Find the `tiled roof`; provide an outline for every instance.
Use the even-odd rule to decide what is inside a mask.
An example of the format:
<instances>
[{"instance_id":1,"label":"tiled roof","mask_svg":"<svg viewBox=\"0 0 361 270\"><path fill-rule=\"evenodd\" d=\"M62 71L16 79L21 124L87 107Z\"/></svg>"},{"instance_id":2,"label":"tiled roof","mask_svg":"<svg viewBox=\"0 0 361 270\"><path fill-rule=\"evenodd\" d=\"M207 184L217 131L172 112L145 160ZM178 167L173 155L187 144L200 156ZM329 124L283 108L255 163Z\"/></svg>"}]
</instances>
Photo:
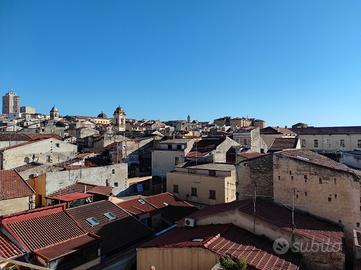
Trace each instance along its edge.
<instances>
[{"instance_id":1,"label":"tiled roof","mask_svg":"<svg viewBox=\"0 0 361 270\"><path fill-rule=\"evenodd\" d=\"M109 186L96 186L92 188L90 188L87 192L87 193L101 195L107 196L111 196L112 194L112 190L113 188Z\"/></svg>"},{"instance_id":2,"label":"tiled roof","mask_svg":"<svg viewBox=\"0 0 361 270\"><path fill-rule=\"evenodd\" d=\"M93 203L68 209L66 211L77 223L84 231L97 234L102 238L102 248L105 253L124 247L129 246L147 237L151 234L151 230L146 226L135 218L131 216L125 211L118 207L110 201L99 201ZM96 218L99 223L98 225L92 226L85 220L92 217ZM111 212L114 216L114 220L110 220L103 214Z\"/></svg>"},{"instance_id":3,"label":"tiled roof","mask_svg":"<svg viewBox=\"0 0 361 270\"><path fill-rule=\"evenodd\" d=\"M209 170L223 171L227 171L227 172L235 170L235 166L231 164L221 163L205 163L207 164L203 164L192 166L187 167L187 168L192 169Z\"/></svg>"},{"instance_id":4,"label":"tiled roof","mask_svg":"<svg viewBox=\"0 0 361 270\"><path fill-rule=\"evenodd\" d=\"M4 234L0 232L0 257L5 258L13 258L22 255L23 253L20 249L7 238Z\"/></svg>"},{"instance_id":5,"label":"tiled roof","mask_svg":"<svg viewBox=\"0 0 361 270\"><path fill-rule=\"evenodd\" d=\"M20 176L16 171L12 170L0 170L0 200L6 200L16 198L31 196L35 193L33 191L30 187Z\"/></svg>"},{"instance_id":6,"label":"tiled roof","mask_svg":"<svg viewBox=\"0 0 361 270\"><path fill-rule=\"evenodd\" d=\"M68 215L64 212L64 205L57 205L59 206L46 207L12 215L4 218L1 222L5 229L29 252L35 251L47 247L61 243L68 240L76 238L85 234Z\"/></svg>"},{"instance_id":7,"label":"tiled roof","mask_svg":"<svg viewBox=\"0 0 361 270\"><path fill-rule=\"evenodd\" d=\"M240 156L246 159L251 159L263 156L266 154L255 152L242 152L238 154Z\"/></svg>"},{"instance_id":8,"label":"tiled roof","mask_svg":"<svg viewBox=\"0 0 361 270\"><path fill-rule=\"evenodd\" d=\"M251 269L260 270L295 270L299 267L301 259L300 255L288 253L282 256L275 254L272 248L272 242L266 238L254 235L233 225L227 224L223 225L213 225L197 226L193 228L178 227L168 232L163 235L148 242L141 246L141 248L152 248L156 247L165 248L192 248L194 247L206 249L220 256L230 254L239 258L244 258Z\"/></svg>"},{"instance_id":9,"label":"tiled roof","mask_svg":"<svg viewBox=\"0 0 361 270\"><path fill-rule=\"evenodd\" d=\"M147 197L141 197L134 199L118 203L117 205L122 208L134 215L140 215L145 213L149 213L169 206L175 206L194 207L190 203L183 201L178 200L173 194L167 192Z\"/></svg>"},{"instance_id":10,"label":"tiled roof","mask_svg":"<svg viewBox=\"0 0 361 270\"><path fill-rule=\"evenodd\" d=\"M63 195L55 196L51 197L47 196L48 199L55 200L62 202L70 202L82 199L84 199L89 198L94 196L92 194L82 193L74 192L76 193L71 193Z\"/></svg>"},{"instance_id":11,"label":"tiled roof","mask_svg":"<svg viewBox=\"0 0 361 270\"><path fill-rule=\"evenodd\" d=\"M8 150L17 148L34 143L44 140L47 140L52 138L57 139L59 138L55 138L52 136L50 137L39 138L37 139L31 140L21 143L0 149L0 152L3 152ZM61 139L63 138L59 139L59 140L63 140Z\"/></svg>"},{"instance_id":12,"label":"tiled roof","mask_svg":"<svg viewBox=\"0 0 361 270\"><path fill-rule=\"evenodd\" d=\"M299 138L276 138L275 139L270 148L268 151L270 152L274 152L283 150L288 149L292 149L296 148Z\"/></svg>"},{"instance_id":13,"label":"tiled roof","mask_svg":"<svg viewBox=\"0 0 361 270\"><path fill-rule=\"evenodd\" d=\"M218 145L220 145L226 138L222 136L223 137L214 137L204 138L199 141L195 142L192 148L188 154L187 153L186 157L191 158L197 158L205 156L211 152L217 149Z\"/></svg>"},{"instance_id":14,"label":"tiled roof","mask_svg":"<svg viewBox=\"0 0 361 270\"><path fill-rule=\"evenodd\" d=\"M317 218L308 214L295 210L295 234L301 235L305 237L313 239L316 241L323 241L326 243L342 243L342 239L344 234L341 228L329 222ZM270 224L287 231L292 231L292 210L268 200L258 199L256 205L256 217ZM253 200L245 200L241 201L237 201L230 203L216 205L207 207L192 214L189 216L196 219L199 218L216 215L220 213L235 210L237 210L241 213L253 216L254 211L253 206Z\"/></svg>"},{"instance_id":15,"label":"tiled roof","mask_svg":"<svg viewBox=\"0 0 361 270\"><path fill-rule=\"evenodd\" d=\"M85 193L90 189L94 187L94 185L81 183L75 183L57 191L48 195L47 197L53 197L60 196L64 195L78 192L79 193Z\"/></svg>"},{"instance_id":16,"label":"tiled roof","mask_svg":"<svg viewBox=\"0 0 361 270\"><path fill-rule=\"evenodd\" d=\"M34 253L43 258L47 261L51 261L59 258L63 256L77 251L82 247L86 245L94 242L98 240L97 239L87 234L85 234L59 243L36 251Z\"/></svg>"},{"instance_id":17,"label":"tiled roof","mask_svg":"<svg viewBox=\"0 0 361 270\"><path fill-rule=\"evenodd\" d=\"M289 158L297 160L303 162L309 163L320 166L335 170L346 172L357 175L361 176L361 173L356 170L351 169L345 165L341 163L335 161L327 157L310 150L300 149L295 149L293 150L287 150L280 152L275 153L276 156Z\"/></svg>"},{"instance_id":18,"label":"tiled roof","mask_svg":"<svg viewBox=\"0 0 361 270\"><path fill-rule=\"evenodd\" d=\"M294 128L291 130L299 135L322 135L349 134L361 134L361 126L337 126L335 127L316 127L298 128Z\"/></svg>"},{"instance_id":19,"label":"tiled roof","mask_svg":"<svg viewBox=\"0 0 361 270\"><path fill-rule=\"evenodd\" d=\"M54 138L61 140L62 140L62 137L54 134L35 134L13 133L2 133L4 134L0 134L0 141L34 141L43 139Z\"/></svg>"},{"instance_id":20,"label":"tiled roof","mask_svg":"<svg viewBox=\"0 0 361 270\"><path fill-rule=\"evenodd\" d=\"M292 130L287 128L271 127L267 127L262 129L261 129L260 133L266 135L276 134L289 135L296 135L296 133Z\"/></svg>"}]
</instances>

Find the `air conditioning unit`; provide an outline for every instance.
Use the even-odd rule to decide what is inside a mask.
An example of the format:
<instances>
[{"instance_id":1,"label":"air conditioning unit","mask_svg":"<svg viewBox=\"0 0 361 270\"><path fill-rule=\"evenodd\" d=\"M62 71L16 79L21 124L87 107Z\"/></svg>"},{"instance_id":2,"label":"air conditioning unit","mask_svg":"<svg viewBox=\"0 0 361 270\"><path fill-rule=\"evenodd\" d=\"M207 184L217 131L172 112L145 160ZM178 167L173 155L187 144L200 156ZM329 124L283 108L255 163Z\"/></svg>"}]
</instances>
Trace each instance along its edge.
<instances>
[{"instance_id":1,"label":"air conditioning unit","mask_svg":"<svg viewBox=\"0 0 361 270\"><path fill-rule=\"evenodd\" d=\"M193 227L191 228L195 227L196 223L195 225L196 222L195 219L189 218L185 218L184 225L187 227Z\"/></svg>"}]
</instances>

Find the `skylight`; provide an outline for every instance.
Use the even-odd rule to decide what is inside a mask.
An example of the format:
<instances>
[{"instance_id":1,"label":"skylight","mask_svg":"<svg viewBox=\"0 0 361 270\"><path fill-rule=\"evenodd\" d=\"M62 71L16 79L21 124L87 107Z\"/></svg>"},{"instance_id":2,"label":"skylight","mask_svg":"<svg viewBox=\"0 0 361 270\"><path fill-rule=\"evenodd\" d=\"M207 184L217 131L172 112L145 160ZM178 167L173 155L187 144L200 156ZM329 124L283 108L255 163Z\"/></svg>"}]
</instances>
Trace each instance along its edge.
<instances>
[{"instance_id":1,"label":"skylight","mask_svg":"<svg viewBox=\"0 0 361 270\"><path fill-rule=\"evenodd\" d=\"M87 223L93 227L100 224L100 223L95 217L91 217L86 219Z\"/></svg>"},{"instance_id":2,"label":"skylight","mask_svg":"<svg viewBox=\"0 0 361 270\"><path fill-rule=\"evenodd\" d=\"M116 217L112 212L108 212L103 214L105 215L103 216L108 217L106 218L110 221L116 219Z\"/></svg>"},{"instance_id":3,"label":"skylight","mask_svg":"<svg viewBox=\"0 0 361 270\"><path fill-rule=\"evenodd\" d=\"M145 204L145 201L143 199L139 199L138 202L143 205Z\"/></svg>"}]
</instances>

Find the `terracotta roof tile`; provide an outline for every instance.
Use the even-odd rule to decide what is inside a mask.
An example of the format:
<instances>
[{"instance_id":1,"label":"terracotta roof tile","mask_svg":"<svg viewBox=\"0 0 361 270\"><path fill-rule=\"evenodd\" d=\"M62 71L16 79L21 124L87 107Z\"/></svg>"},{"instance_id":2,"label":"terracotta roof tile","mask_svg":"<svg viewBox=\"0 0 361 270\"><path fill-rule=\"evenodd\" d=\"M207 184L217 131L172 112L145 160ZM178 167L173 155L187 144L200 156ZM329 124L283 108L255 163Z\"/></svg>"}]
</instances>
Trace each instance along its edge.
<instances>
[{"instance_id":1,"label":"terracotta roof tile","mask_svg":"<svg viewBox=\"0 0 361 270\"><path fill-rule=\"evenodd\" d=\"M346 172L360 176L361 174L359 171L351 169L345 165L341 163L335 161L327 157L310 150L300 149L294 149L292 150L287 150L280 152L275 153L276 156L289 158L297 160L303 162L309 163L320 166L329 168L335 170Z\"/></svg>"},{"instance_id":2,"label":"terracotta roof tile","mask_svg":"<svg viewBox=\"0 0 361 270\"><path fill-rule=\"evenodd\" d=\"M275 254L272 248L272 242L264 237L254 235L231 224L213 225L197 226L193 228L178 227L168 232L163 235L148 242L141 246L141 248L151 248L155 247L168 248L203 248L215 253L220 256L230 254L238 258L242 257L246 259L248 265L251 269L262 270L294 270L298 269L301 260L301 256L296 254L288 253L282 256Z\"/></svg>"},{"instance_id":3,"label":"terracotta roof tile","mask_svg":"<svg viewBox=\"0 0 361 270\"><path fill-rule=\"evenodd\" d=\"M84 231L97 234L103 239L101 244L103 252L107 253L120 248L126 247L138 242L146 237L150 236L152 233L150 229L134 217L130 216L127 212L118 207L110 201L101 201L68 209L66 211L77 223ZM85 220L91 217L96 218L99 223L98 225L92 226ZM115 218L113 220L109 220L104 214L109 212L113 214Z\"/></svg>"},{"instance_id":4,"label":"terracotta roof tile","mask_svg":"<svg viewBox=\"0 0 361 270\"><path fill-rule=\"evenodd\" d=\"M341 134L361 134L361 126L337 126L335 127L316 127L298 128L294 128L291 130L299 135L320 135Z\"/></svg>"},{"instance_id":5,"label":"terracotta roof tile","mask_svg":"<svg viewBox=\"0 0 361 270\"><path fill-rule=\"evenodd\" d=\"M270 148L268 151L270 152L274 152L283 150L288 149L292 149L296 148L299 138L276 138L275 139Z\"/></svg>"},{"instance_id":6,"label":"terracotta roof tile","mask_svg":"<svg viewBox=\"0 0 361 270\"><path fill-rule=\"evenodd\" d=\"M60 243L65 241L85 234L67 214L65 213L63 204L58 206L46 207L12 215L3 218L1 222L7 231L17 240L23 245L26 250L30 252Z\"/></svg>"},{"instance_id":7,"label":"terracotta roof tile","mask_svg":"<svg viewBox=\"0 0 361 270\"><path fill-rule=\"evenodd\" d=\"M16 198L31 196L35 193L33 191L30 187L21 177L16 171L12 170L0 170L0 200L6 200Z\"/></svg>"},{"instance_id":8,"label":"terracotta roof tile","mask_svg":"<svg viewBox=\"0 0 361 270\"><path fill-rule=\"evenodd\" d=\"M111 196L112 194L112 192L113 188L109 186L96 186L92 188L90 188L87 192L87 193L94 194L102 195L107 196Z\"/></svg>"},{"instance_id":9,"label":"terracotta roof tile","mask_svg":"<svg viewBox=\"0 0 361 270\"><path fill-rule=\"evenodd\" d=\"M342 242L344 235L342 228L330 222L325 221L311 215L295 210L295 233L315 240L338 244ZM256 206L256 214L257 218L282 229L288 231L292 231L292 214L291 210L285 207L268 200L258 199ZM218 213L237 210L241 213L253 216L253 200L244 200L221 204L207 207L192 214L189 216L195 219L219 214Z\"/></svg>"},{"instance_id":10,"label":"terracotta roof tile","mask_svg":"<svg viewBox=\"0 0 361 270\"><path fill-rule=\"evenodd\" d=\"M0 232L0 257L5 258L13 258L22 255L23 253L20 249L7 238L4 234Z\"/></svg>"},{"instance_id":11,"label":"terracotta roof tile","mask_svg":"<svg viewBox=\"0 0 361 270\"><path fill-rule=\"evenodd\" d=\"M54 197L69 194L77 192L80 193L85 193L90 189L94 187L94 185L81 183L75 183L57 191L50 194L46 197Z\"/></svg>"}]
</instances>

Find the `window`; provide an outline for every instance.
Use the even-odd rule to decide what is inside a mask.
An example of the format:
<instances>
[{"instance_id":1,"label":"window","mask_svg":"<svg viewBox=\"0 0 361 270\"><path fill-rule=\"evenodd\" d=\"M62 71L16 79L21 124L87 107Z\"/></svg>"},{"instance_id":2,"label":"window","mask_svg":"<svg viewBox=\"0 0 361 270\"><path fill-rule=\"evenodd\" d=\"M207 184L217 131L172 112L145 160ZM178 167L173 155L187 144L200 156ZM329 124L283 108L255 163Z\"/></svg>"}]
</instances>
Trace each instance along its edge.
<instances>
[{"instance_id":1,"label":"window","mask_svg":"<svg viewBox=\"0 0 361 270\"><path fill-rule=\"evenodd\" d=\"M91 217L86 219L87 223L93 227L100 224L98 220L94 217Z\"/></svg>"},{"instance_id":2,"label":"window","mask_svg":"<svg viewBox=\"0 0 361 270\"><path fill-rule=\"evenodd\" d=\"M177 150L182 150L182 145L177 145Z\"/></svg>"},{"instance_id":3,"label":"window","mask_svg":"<svg viewBox=\"0 0 361 270\"><path fill-rule=\"evenodd\" d=\"M319 178L319 184L322 184L322 178Z\"/></svg>"},{"instance_id":4,"label":"window","mask_svg":"<svg viewBox=\"0 0 361 270\"><path fill-rule=\"evenodd\" d=\"M328 202L331 202L332 201L332 197L328 197Z\"/></svg>"},{"instance_id":5,"label":"window","mask_svg":"<svg viewBox=\"0 0 361 270\"><path fill-rule=\"evenodd\" d=\"M50 155L47 155L47 162L50 162L48 163L52 162L51 157Z\"/></svg>"},{"instance_id":6,"label":"window","mask_svg":"<svg viewBox=\"0 0 361 270\"><path fill-rule=\"evenodd\" d=\"M356 227L360 228L358 227L360 227L360 223L358 221L356 224Z\"/></svg>"},{"instance_id":7,"label":"window","mask_svg":"<svg viewBox=\"0 0 361 270\"><path fill-rule=\"evenodd\" d=\"M336 194L334 194L334 198L337 199L338 195Z\"/></svg>"},{"instance_id":8,"label":"window","mask_svg":"<svg viewBox=\"0 0 361 270\"><path fill-rule=\"evenodd\" d=\"M192 187L191 190L191 196L196 197L197 197L197 188Z\"/></svg>"},{"instance_id":9,"label":"window","mask_svg":"<svg viewBox=\"0 0 361 270\"><path fill-rule=\"evenodd\" d=\"M178 165L179 163L179 157L175 157L175 165Z\"/></svg>"},{"instance_id":10,"label":"window","mask_svg":"<svg viewBox=\"0 0 361 270\"><path fill-rule=\"evenodd\" d=\"M318 148L319 147L319 143L317 139L315 139L314 142L314 148Z\"/></svg>"},{"instance_id":11,"label":"window","mask_svg":"<svg viewBox=\"0 0 361 270\"><path fill-rule=\"evenodd\" d=\"M209 176L211 176L215 177L216 175L216 171L214 170L209 170Z\"/></svg>"},{"instance_id":12,"label":"window","mask_svg":"<svg viewBox=\"0 0 361 270\"><path fill-rule=\"evenodd\" d=\"M281 180L281 176L278 176L278 180Z\"/></svg>"},{"instance_id":13,"label":"window","mask_svg":"<svg viewBox=\"0 0 361 270\"><path fill-rule=\"evenodd\" d=\"M337 181L335 177L334 180L334 184L337 184Z\"/></svg>"},{"instance_id":14,"label":"window","mask_svg":"<svg viewBox=\"0 0 361 270\"><path fill-rule=\"evenodd\" d=\"M292 175L292 171L289 171L289 174Z\"/></svg>"},{"instance_id":15,"label":"window","mask_svg":"<svg viewBox=\"0 0 361 270\"><path fill-rule=\"evenodd\" d=\"M345 141L346 140L342 139L340 141L340 147L345 147Z\"/></svg>"},{"instance_id":16,"label":"window","mask_svg":"<svg viewBox=\"0 0 361 270\"><path fill-rule=\"evenodd\" d=\"M56 143L56 147L59 148L60 148L60 143Z\"/></svg>"},{"instance_id":17,"label":"window","mask_svg":"<svg viewBox=\"0 0 361 270\"><path fill-rule=\"evenodd\" d=\"M307 183L308 179L308 177L309 176L305 175L304 176L305 183Z\"/></svg>"},{"instance_id":18,"label":"window","mask_svg":"<svg viewBox=\"0 0 361 270\"><path fill-rule=\"evenodd\" d=\"M291 176L291 180L293 181L294 180L294 176Z\"/></svg>"},{"instance_id":19,"label":"window","mask_svg":"<svg viewBox=\"0 0 361 270\"><path fill-rule=\"evenodd\" d=\"M173 185L173 193L179 193L179 186L177 185Z\"/></svg>"},{"instance_id":20,"label":"window","mask_svg":"<svg viewBox=\"0 0 361 270\"><path fill-rule=\"evenodd\" d=\"M301 141L301 147L304 148L306 147L306 141L307 140L303 139Z\"/></svg>"},{"instance_id":21,"label":"window","mask_svg":"<svg viewBox=\"0 0 361 270\"><path fill-rule=\"evenodd\" d=\"M358 140L357 144L357 148L361 148L361 140Z\"/></svg>"},{"instance_id":22,"label":"window","mask_svg":"<svg viewBox=\"0 0 361 270\"><path fill-rule=\"evenodd\" d=\"M168 150L172 150L172 145L168 144Z\"/></svg>"},{"instance_id":23,"label":"window","mask_svg":"<svg viewBox=\"0 0 361 270\"><path fill-rule=\"evenodd\" d=\"M307 192L304 193L305 195L306 198L308 194Z\"/></svg>"},{"instance_id":24,"label":"window","mask_svg":"<svg viewBox=\"0 0 361 270\"><path fill-rule=\"evenodd\" d=\"M247 139L244 139L244 145L247 145Z\"/></svg>"},{"instance_id":25,"label":"window","mask_svg":"<svg viewBox=\"0 0 361 270\"><path fill-rule=\"evenodd\" d=\"M118 187L118 182L114 182L114 187Z\"/></svg>"},{"instance_id":26,"label":"window","mask_svg":"<svg viewBox=\"0 0 361 270\"><path fill-rule=\"evenodd\" d=\"M115 174L115 169L112 169L112 174Z\"/></svg>"},{"instance_id":27,"label":"window","mask_svg":"<svg viewBox=\"0 0 361 270\"><path fill-rule=\"evenodd\" d=\"M108 213L104 213L104 216L110 221L116 219L116 216L111 212L106 212Z\"/></svg>"},{"instance_id":28,"label":"window","mask_svg":"<svg viewBox=\"0 0 361 270\"><path fill-rule=\"evenodd\" d=\"M214 190L209 190L209 199L216 200L216 191Z\"/></svg>"}]
</instances>

